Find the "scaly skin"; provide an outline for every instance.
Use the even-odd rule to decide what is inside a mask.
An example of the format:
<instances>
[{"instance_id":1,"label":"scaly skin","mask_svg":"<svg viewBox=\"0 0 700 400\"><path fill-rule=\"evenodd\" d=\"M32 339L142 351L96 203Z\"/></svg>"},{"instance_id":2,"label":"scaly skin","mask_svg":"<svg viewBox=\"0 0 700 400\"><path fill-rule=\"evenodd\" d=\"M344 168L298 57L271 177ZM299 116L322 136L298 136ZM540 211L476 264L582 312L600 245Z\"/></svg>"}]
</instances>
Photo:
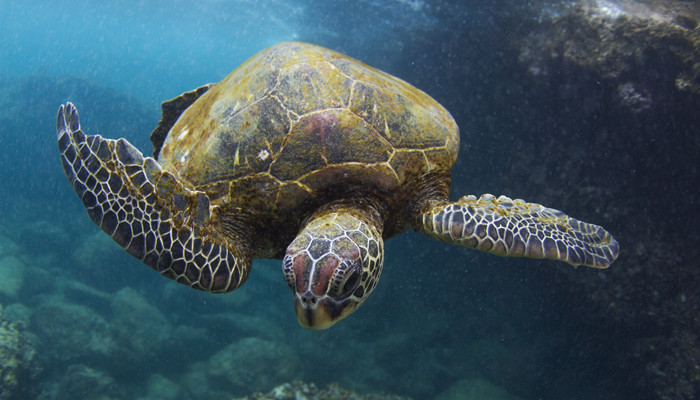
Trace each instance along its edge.
<instances>
[{"instance_id":1,"label":"scaly skin","mask_svg":"<svg viewBox=\"0 0 700 400\"><path fill-rule=\"evenodd\" d=\"M144 158L141 153L124 139L115 140L105 139L98 135L88 136L82 132L76 107L69 103L60 107L57 119L57 139L65 174L85 206L89 217L106 233L129 253L165 276L196 289L214 292L227 292L235 289L245 281L250 270L251 258L245 237L234 242L227 240L217 232L207 194L186 190L171 173L162 170L159 164L150 157Z\"/></svg>"},{"instance_id":2,"label":"scaly skin","mask_svg":"<svg viewBox=\"0 0 700 400\"><path fill-rule=\"evenodd\" d=\"M604 268L616 259L620 246L604 228L573 219L559 211L505 197L464 197L456 202L448 201L450 172L459 150L459 129L448 111L425 93L403 81L332 50L304 43L284 42L258 53L220 82L187 93L163 105L163 118L151 137L159 160L144 156L124 139L112 140L83 134L76 109L70 103L60 108L57 123L58 143L66 176L84 204L91 219L128 252L163 275L193 288L213 292L228 292L240 286L248 276L253 257L283 258L284 278L293 290L299 322L307 328L325 329L346 316L362 304L377 284L383 263L383 240L411 228L430 237L500 255L558 259L573 264Z\"/></svg>"},{"instance_id":3,"label":"scaly skin","mask_svg":"<svg viewBox=\"0 0 700 400\"><path fill-rule=\"evenodd\" d=\"M513 200L505 196L495 197L487 193L478 199L474 196L464 196L456 202L440 201L429 202L429 208L419 215L418 231L439 240L464 246L502 256L540 258L564 261L575 266L582 265L599 268L607 268L616 258L619 251L619 244L606 230L597 225L586 223L570 217L560 211L520 200Z\"/></svg>"},{"instance_id":4,"label":"scaly skin","mask_svg":"<svg viewBox=\"0 0 700 400\"><path fill-rule=\"evenodd\" d=\"M299 323L306 328L315 329L326 329L356 310L375 288L380 276L383 264L383 242L381 228L383 222L378 211L371 202L363 199L354 199L350 201L338 201L330 203L318 210L287 249L283 262L283 270L286 282L294 294L296 311Z\"/></svg>"}]
</instances>

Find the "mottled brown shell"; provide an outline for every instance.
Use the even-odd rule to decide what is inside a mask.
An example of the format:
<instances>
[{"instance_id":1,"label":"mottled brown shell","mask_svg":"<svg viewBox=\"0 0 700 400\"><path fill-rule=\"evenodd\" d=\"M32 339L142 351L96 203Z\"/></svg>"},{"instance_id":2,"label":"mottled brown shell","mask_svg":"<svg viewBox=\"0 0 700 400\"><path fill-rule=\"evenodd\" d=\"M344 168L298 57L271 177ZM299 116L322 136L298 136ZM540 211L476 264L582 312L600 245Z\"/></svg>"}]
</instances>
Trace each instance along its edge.
<instances>
[{"instance_id":1,"label":"mottled brown shell","mask_svg":"<svg viewBox=\"0 0 700 400\"><path fill-rule=\"evenodd\" d=\"M286 41L258 53L205 93L184 111L165 139L158 160L164 168L177 174L183 182L208 193L215 204L225 204L252 209L257 213L284 216L291 210L310 207L346 192L361 190L385 198L398 195L407 196L405 183L430 172L448 172L456 159L459 143L458 128L448 111L426 94L405 82L339 53L314 45Z\"/></svg>"}]
</instances>

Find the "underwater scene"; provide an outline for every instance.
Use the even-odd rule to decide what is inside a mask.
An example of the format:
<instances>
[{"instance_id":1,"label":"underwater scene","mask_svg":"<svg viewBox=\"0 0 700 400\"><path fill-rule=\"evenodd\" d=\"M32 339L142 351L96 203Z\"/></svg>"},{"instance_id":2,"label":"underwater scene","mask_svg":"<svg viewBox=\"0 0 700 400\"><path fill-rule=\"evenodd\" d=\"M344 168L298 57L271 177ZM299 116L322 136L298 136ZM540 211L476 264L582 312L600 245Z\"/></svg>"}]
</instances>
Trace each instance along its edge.
<instances>
[{"instance_id":1,"label":"underwater scene","mask_svg":"<svg viewBox=\"0 0 700 400\"><path fill-rule=\"evenodd\" d=\"M318 0L0 1L0 400L37 399L167 400L242 399L393 400L700 399L700 61L700 7L694 0L458 1L400 0L322 1ZM83 175L99 157L102 175L120 160L144 162L136 169L145 186L114 187L111 180L101 186L119 198L137 200L168 229L193 223L201 243L229 243L229 275L195 278L143 253L104 233L85 209L103 197L75 196L95 184ZM283 104L281 121L299 121L327 106L335 111L293 126L282 153L205 143L205 134L174 123L196 99L220 99L266 78L265 68L309 70L297 51L283 57L270 49L233 78L229 92L207 87L164 106L160 104L223 78L259 52L288 41L311 43L330 50L292 43L309 54L345 54L306 86L279 78L271 94L244 109L270 123L252 128L233 114L212 106L208 113L234 122L272 149L279 138L268 135L275 126L265 99ZM298 253L313 255L309 222L343 214L363 222L369 248L353 249L346 231L336 257L309 273ZM481 236L465 237L468 212L488 212L522 224L540 244L512 245L489 239L502 234L486 229ZM160 151L159 164L146 161L123 142L111 142L106 162L102 146L71 176L71 163L87 159L72 107L58 109L69 102L78 110L83 133L128 141L146 158ZM239 169L239 160L272 163L278 174L252 177L253 163L240 175L222 175L195 190L180 183L207 177L227 162ZM217 201L214 187L241 188L230 210ZM331 160L358 155L353 168L322 168ZM359 255L370 258L370 266L341 270ZM350 300L334 303L317 291L324 288ZM573 219L511 199L520 199L562 211ZM283 173L304 177L278 190ZM156 195L141 196L157 176ZM404 162L384 161L387 154L402 153ZM375 130L383 152L364 133ZM189 135L191 148L173 141ZM389 176L409 183L391 187ZM124 221L146 217L132 211ZM210 114L192 111L194 121ZM551 234L560 246L546 246ZM159 122L164 131L150 139ZM337 109L355 113L359 123ZM372 199L352 195L366 190ZM353 183L340 195L339 185Z\"/></svg>"}]
</instances>

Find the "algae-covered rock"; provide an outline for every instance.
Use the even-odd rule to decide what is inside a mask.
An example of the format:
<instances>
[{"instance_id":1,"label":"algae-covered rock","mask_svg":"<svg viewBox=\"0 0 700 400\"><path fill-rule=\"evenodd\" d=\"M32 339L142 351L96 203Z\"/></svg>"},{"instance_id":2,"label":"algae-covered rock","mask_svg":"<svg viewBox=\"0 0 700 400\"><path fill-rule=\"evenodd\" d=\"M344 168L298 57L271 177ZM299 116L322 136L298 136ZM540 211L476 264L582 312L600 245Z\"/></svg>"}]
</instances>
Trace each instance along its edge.
<instances>
[{"instance_id":1,"label":"algae-covered rock","mask_svg":"<svg viewBox=\"0 0 700 400\"><path fill-rule=\"evenodd\" d=\"M196 399L205 399L211 395L211 389L207 377L207 372L206 370L207 366L205 362L197 362L191 364L189 370L183 375L182 380L183 384L193 396Z\"/></svg>"},{"instance_id":2,"label":"algae-covered rock","mask_svg":"<svg viewBox=\"0 0 700 400\"><path fill-rule=\"evenodd\" d=\"M98 289L90 285L80 282L66 279L62 279L54 284L64 301L68 303L87 305L93 310L103 315L109 312L113 298L113 294L109 292Z\"/></svg>"},{"instance_id":3,"label":"algae-covered rock","mask_svg":"<svg viewBox=\"0 0 700 400\"><path fill-rule=\"evenodd\" d=\"M147 395L142 397L137 398L137 400L176 400L187 399L189 398L182 387L178 383L174 382L159 374L152 374L149 378L147 384Z\"/></svg>"},{"instance_id":4,"label":"algae-covered rock","mask_svg":"<svg viewBox=\"0 0 700 400\"><path fill-rule=\"evenodd\" d=\"M314 399L325 400L410 400L410 398L396 395L386 394L361 394L346 390L340 387L336 384L331 384L320 390L315 384L296 381L294 382L281 384L267 393L255 393L248 396L234 399L235 400L310 400Z\"/></svg>"},{"instance_id":5,"label":"algae-covered rock","mask_svg":"<svg viewBox=\"0 0 700 400\"><path fill-rule=\"evenodd\" d=\"M82 236L81 239L76 241L76 246L71 256L75 269L78 273L77 278L100 290L113 291L127 284L118 278L123 275L116 273L120 260L124 259L124 252L119 246L115 244L111 238L100 231L96 231Z\"/></svg>"},{"instance_id":6,"label":"algae-covered rock","mask_svg":"<svg viewBox=\"0 0 700 400\"><path fill-rule=\"evenodd\" d=\"M31 318L31 330L38 335L42 358L67 361L79 361L83 362L89 360L107 363L117 355L123 353L123 348L120 352L109 327L107 320L97 313L89 308L78 304L67 303L59 299L49 298L37 307Z\"/></svg>"},{"instance_id":7,"label":"algae-covered rock","mask_svg":"<svg viewBox=\"0 0 700 400\"><path fill-rule=\"evenodd\" d=\"M2 308L0 305L0 400L5 400L19 398L30 394L30 381L32 377L40 372L40 368L35 359L35 349L25 335L19 324L10 322L3 317L2 312Z\"/></svg>"},{"instance_id":8,"label":"algae-covered rock","mask_svg":"<svg viewBox=\"0 0 700 400\"><path fill-rule=\"evenodd\" d=\"M111 327L122 348L128 351L129 357L139 360L145 357L149 358L169 345L173 328L163 313L154 306L145 298L136 291L127 287L117 292L114 296L111 303L113 318L111 322Z\"/></svg>"},{"instance_id":9,"label":"algae-covered rock","mask_svg":"<svg viewBox=\"0 0 700 400\"><path fill-rule=\"evenodd\" d=\"M562 13L552 13L526 35L515 39L520 52L519 60L535 78L547 80L554 77L591 75L603 80L615 82L618 87L618 105L636 112L646 109L665 96L660 93L652 93L660 87L678 93L691 93L700 94L700 32L697 28L698 9L687 5L691 2L660 1L655 5L632 1L603 2L584 0Z\"/></svg>"},{"instance_id":10,"label":"algae-covered rock","mask_svg":"<svg viewBox=\"0 0 700 400\"><path fill-rule=\"evenodd\" d=\"M63 226L52 221L40 220L34 220L26 223L18 229L18 243L22 251L30 255L36 255L44 252L38 252L37 249L58 249L70 247L71 243L71 236L69 236Z\"/></svg>"},{"instance_id":11,"label":"algae-covered rock","mask_svg":"<svg viewBox=\"0 0 700 400\"><path fill-rule=\"evenodd\" d=\"M207 377L212 388L219 388L234 394L242 395L248 392L269 390L279 384L300 378L300 365L298 357L294 350L282 342L274 342L252 337L242 339L227 346L211 357L206 364Z\"/></svg>"},{"instance_id":12,"label":"algae-covered rock","mask_svg":"<svg viewBox=\"0 0 700 400\"><path fill-rule=\"evenodd\" d=\"M8 237L0 234L0 258L7 255L16 254L18 250L17 244Z\"/></svg>"},{"instance_id":13,"label":"algae-covered rock","mask_svg":"<svg viewBox=\"0 0 700 400\"><path fill-rule=\"evenodd\" d=\"M447 389L434 398L436 400L523 400L519 397L511 394L507 390L488 381L478 378L471 379L463 379L456 382Z\"/></svg>"},{"instance_id":14,"label":"algae-covered rock","mask_svg":"<svg viewBox=\"0 0 700 400\"><path fill-rule=\"evenodd\" d=\"M104 294L96 290L87 291L80 285L69 285L64 290L67 294L74 293L77 288L81 290L71 296L77 299L92 299L90 307L72 302L64 297L51 297L42 302L33 312L31 318L31 328L39 338L42 357L96 365L109 365L110 371L125 368L129 371L133 370L133 363L143 366L171 345L172 326L162 313L137 292L129 288L122 289L107 300L103 299Z\"/></svg>"},{"instance_id":15,"label":"algae-covered rock","mask_svg":"<svg viewBox=\"0 0 700 400\"><path fill-rule=\"evenodd\" d=\"M21 260L13 256L6 256L1 258L0 259L0 296L6 296L10 298L16 298L19 293L23 283L26 266Z\"/></svg>"},{"instance_id":16,"label":"algae-covered rock","mask_svg":"<svg viewBox=\"0 0 700 400\"><path fill-rule=\"evenodd\" d=\"M11 322L19 322L25 326L29 325L32 313L31 309L25 305L21 303L12 303L5 307L2 313L5 319L9 320Z\"/></svg>"},{"instance_id":17,"label":"algae-covered rock","mask_svg":"<svg viewBox=\"0 0 700 400\"><path fill-rule=\"evenodd\" d=\"M120 390L119 386L112 377L104 372L79 364L69 366L65 374L59 383L56 394L53 398L58 399L90 400L94 399L103 400L116 400L124 398Z\"/></svg>"}]
</instances>

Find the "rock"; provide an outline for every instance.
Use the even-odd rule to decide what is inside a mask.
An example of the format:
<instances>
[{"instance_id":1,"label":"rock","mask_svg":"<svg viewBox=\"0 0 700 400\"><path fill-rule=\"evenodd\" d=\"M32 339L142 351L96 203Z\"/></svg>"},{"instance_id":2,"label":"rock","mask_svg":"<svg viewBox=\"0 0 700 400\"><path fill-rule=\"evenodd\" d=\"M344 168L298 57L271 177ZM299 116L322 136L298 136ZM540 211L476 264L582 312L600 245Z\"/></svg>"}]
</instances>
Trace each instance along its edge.
<instances>
[{"instance_id":1,"label":"rock","mask_svg":"<svg viewBox=\"0 0 700 400\"><path fill-rule=\"evenodd\" d=\"M112 328L122 347L132 357L139 360L152 358L156 353L172 345L172 326L163 313L149 303L146 299L133 289L127 287L117 292L113 298L111 304L113 316Z\"/></svg>"},{"instance_id":2,"label":"rock","mask_svg":"<svg viewBox=\"0 0 700 400\"><path fill-rule=\"evenodd\" d=\"M314 399L333 400L410 400L410 398L387 394L360 394L343 389L335 384L330 384L326 388L322 389L317 388L315 384L296 381L297 382L285 383L276 387L267 393L255 393L248 396L235 399L236 400L310 400ZM490 400L488 397L482 400Z\"/></svg>"},{"instance_id":3,"label":"rock","mask_svg":"<svg viewBox=\"0 0 700 400\"><path fill-rule=\"evenodd\" d=\"M50 293L54 293L60 284L65 273L58 268L52 267L48 269L37 265L35 262L35 258L31 258L24 255L19 255L18 258L23 262L26 267L24 274L24 283L18 295L17 300L23 303L34 306L41 301L40 299Z\"/></svg>"},{"instance_id":4,"label":"rock","mask_svg":"<svg viewBox=\"0 0 700 400\"><path fill-rule=\"evenodd\" d=\"M652 106L652 100L648 90L640 87L632 82L627 82L620 84L617 88L618 98L620 105L627 108L636 113L644 111Z\"/></svg>"},{"instance_id":5,"label":"rock","mask_svg":"<svg viewBox=\"0 0 700 400\"><path fill-rule=\"evenodd\" d=\"M6 296L13 299L17 297L24 281L24 274L26 267L22 261L13 256L6 256L0 259L0 295Z\"/></svg>"},{"instance_id":6,"label":"rock","mask_svg":"<svg viewBox=\"0 0 700 400\"><path fill-rule=\"evenodd\" d=\"M126 284L118 279L121 275L117 273L117 269L114 261L124 259L124 251L107 235L99 231L82 236L80 241L76 241L78 245L73 252L72 257L75 267L78 272L79 279L89 283L93 287L110 292L115 291ZM109 279L104 279L107 272L109 275Z\"/></svg>"},{"instance_id":7,"label":"rock","mask_svg":"<svg viewBox=\"0 0 700 400\"><path fill-rule=\"evenodd\" d=\"M18 246L10 238L6 236L0 235L0 258L7 255L16 254L18 250Z\"/></svg>"},{"instance_id":8,"label":"rock","mask_svg":"<svg viewBox=\"0 0 700 400\"><path fill-rule=\"evenodd\" d=\"M88 360L110 364L118 350L120 355L125 349L119 349L109 328L108 322L101 316L92 310L84 306L65 302L64 300L55 298L48 298L35 310L31 318L31 328L38 336L40 341L39 346L42 358L60 360L64 362L77 361L84 362Z\"/></svg>"},{"instance_id":9,"label":"rock","mask_svg":"<svg viewBox=\"0 0 700 400\"><path fill-rule=\"evenodd\" d=\"M190 365L190 369L185 373L182 379L184 385L188 390L191 395L189 398L201 400L231 400L231 394L220 389L221 385L216 388L211 387L209 382L206 362L198 362Z\"/></svg>"},{"instance_id":10,"label":"rock","mask_svg":"<svg viewBox=\"0 0 700 400\"><path fill-rule=\"evenodd\" d=\"M505 389L487 381L479 378L472 378L459 380L452 385L447 389L434 398L437 400L522 400L521 398L511 394Z\"/></svg>"},{"instance_id":11,"label":"rock","mask_svg":"<svg viewBox=\"0 0 700 400\"><path fill-rule=\"evenodd\" d=\"M172 342L176 343L174 348L168 350L170 354L179 357L184 360L196 360L200 358L202 354L212 354L220 348L221 342L215 339L211 331L202 326L180 325L173 330L172 336L173 336Z\"/></svg>"},{"instance_id":12,"label":"rock","mask_svg":"<svg viewBox=\"0 0 700 400\"><path fill-rule=\"evenodd\" d=\"M8 321L0 313L0 400L5 400L23 398L28 398L34 386L30 380L42 370L35 360L36 351L18 324Z\"/></svg>"},{"instance_id":13,"label":"rock","mask_svg":"<svg viewBox=\"0 0 700 400\"><path fill-rule=\"evenodd\" d=\"M605 80L615 80L630 76L638 77L638 82L617 82L623 85L619 89L620 104L634 112L638 112L651 108L653 98L663 98L659 93L652 97L649 91L653 88L674 88L676 94L684 92L700 93L700 81L696 70L700 55L700 49L697 45L700 36L695 18L683 12L684 7L680 4L671 5L665 10L657 9L652 11L640 2L627 2L636 6L629 9L618 3L616 11L599 1L584 1L572 6L567 12L551 14L528 34L518 39L521 43L519 61L525 64L532 75L540 79L571 66L580 68L579 75L585 71L591 72ZM662 69L666 73L648 73L649 69ZM658 60L658 64L649 64L646 59ZM640 75L638 68L644 68L648 72ZM660 80L652 85L650 80Z\"/></svg>"},{"instance_id":14,"label":"rock","mask_svg":"<svg viewBox=\"0 0 700 400\"><path fill-rule=\"evenodd\" d=\"M188 398L188 397L182 387L178 384L159 374L152 374L149 378L147 384L147 396L137 398L137 400L183 400Z\"/></svg>"},{"instance_id":15,"label":"rock","mask_svg":"<svg viewBox=\"0 0 700 400\"><path fill-rule=\"evenodd\" d=\"M298 357L292 348L282 342L273 342L253 337L242 339L227 346L211 357L206 363L206 372L210 387L227 391L233 394L243 395L247 392L268 390L281 383L300 378L300 365Z\"/></svg>"},{"instance_id":16,"label":"rock","mask_svg":"<svg viewBox=\"0 0 700 400\"><path fill-rule=\"evenodd\" d=\"M69 366L58 386L57 392L54 398L59 399L90 400L94 399L103 400L114 400L124 398L120 391L119 387L112 377L101 371L93 369L81 364Z\"/></svg>"},{"instance_id":17,"label":"rock","mask_svg":"<svg viewBox=\"0 0 700 400\"><path fill-rule=\"evenodd\" d=\"M183 383L190 393L192 393L193 397L197 399L205 399L209 396L211 391L210 389L206 371L207 365L203 362L191 363L189 370L183 375Z\"/></svg>"},{"instance_id":18,"label":"rock","mask_svg":"<svg viewBox=\"0 0 700 400\"><path fill-rule=\"evenodd\" d=\"M103 315L111 311L111 304L113 300L113 294L100 290L81 282L66 279L59 281L59 292L64 299L69 302L88 306L93 310Z\"/></svg>"},{"instance_id":19,"label":"rock","mask_svg":"<svg viewBox=\"0 0 700 400\"><path fill-rule=\"evenodd\" d=\"M22 250L27 254L34 255L37 253L36 249L62 249L71 247L71 239L62 226L45 220L35 220L27 223L19 229L19 238L18 243L22 246Z\"/></svg>"},{"instance_id":20,"label":"rock","mask_svg":"<svg viewBox=\"0 0 700 400\"><path fill-rule=\"evenodd\" d=\"M4 311L1 312L5 318L11 322L19 322L27 326L29 325L31 319L32 311L30 308L20 303L13 303L5 307Z\"/></svg>"}]
</instances>

